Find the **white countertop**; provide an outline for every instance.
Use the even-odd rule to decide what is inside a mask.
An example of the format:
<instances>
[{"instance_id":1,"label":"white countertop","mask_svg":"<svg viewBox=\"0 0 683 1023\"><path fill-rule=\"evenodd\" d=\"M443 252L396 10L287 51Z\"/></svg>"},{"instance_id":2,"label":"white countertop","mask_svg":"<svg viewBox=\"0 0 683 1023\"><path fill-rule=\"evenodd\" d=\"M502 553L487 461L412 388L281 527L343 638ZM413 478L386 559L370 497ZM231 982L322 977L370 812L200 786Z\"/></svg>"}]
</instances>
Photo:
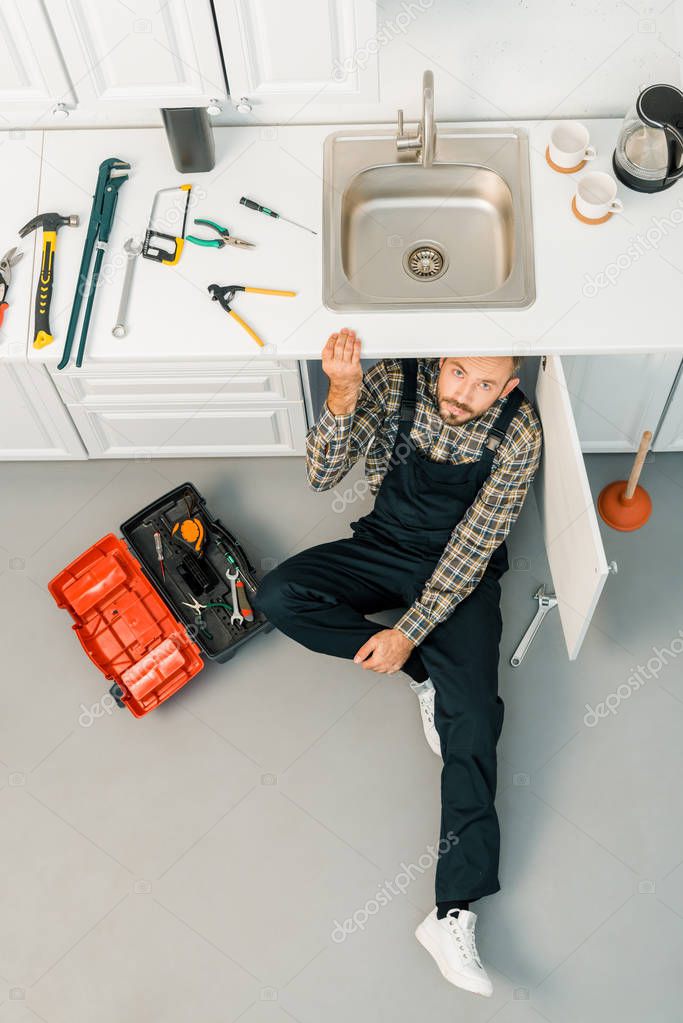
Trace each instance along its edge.
<instances>
[{"instance_id":1,"label":"white countertop","mask_svg":"<svg viewBox=\"0 0 683 1023\"><path fill-rule=\"evenodd\" d=\"M683 264L683 188L679 186L649 197L618 185L625 211L599 227L581 224L569 209L578 176L553 173L543 158L552 122L516 122L529 131L536 282L536 302L526 310L334 313L322 303L322 235L315 236L239 206L243 193L321 232L323 140L330 133L351 125L216 128L217 165L210 173L181 176L174 170L162 129L83 130L45 133L39 209L81 214L81 227L59 232L51 323L56 343L37 353L28 343L29 359L56 363L61 356L99 162L116 155L131 163L130 180L121 187L117 214L89 332L86 363L117 360L220 360L228 358L318 358L329 333L343 326L354 327L362 339L363 357L421 355L630 353L683 350L683 334L674 315L681 289ZM191 181L195 197L187 225L191 234L193 216L217 220L237 235L258 243L254 250L202 249L188 243L176 268L138 258L130 308L130 334L121 341L112 336L123 276L122 244L130 234L144 235L155 189ZM297 291L295 299L238 294L234 306L268 344L263 350L207 296L209 283L246 285ZM611 155L622 120L586 120L599 155L585 169L611 171ZM34 265L37 274L40 252L37 246Z\"/></svg>"}]
</instances>

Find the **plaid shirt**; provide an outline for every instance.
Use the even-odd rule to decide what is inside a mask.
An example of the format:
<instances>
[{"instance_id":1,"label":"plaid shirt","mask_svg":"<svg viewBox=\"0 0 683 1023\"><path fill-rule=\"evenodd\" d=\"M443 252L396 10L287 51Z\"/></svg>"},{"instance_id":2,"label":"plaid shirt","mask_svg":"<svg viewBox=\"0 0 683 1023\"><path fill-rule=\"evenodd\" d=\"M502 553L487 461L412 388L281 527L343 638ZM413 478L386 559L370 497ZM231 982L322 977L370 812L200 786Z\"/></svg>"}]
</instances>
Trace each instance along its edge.
<instances>
[{"instance_id":1,"label":"plaid shirt","mask_svg":"<svg viewBox=\"0 0 683 1023\"><path fill-rule=\"evenodd\" d=\"M477 586L495 549L505 540L523 505L525 496L539 466L542 444L542 427L533 406L524 398L494 454L491 471L475 499L453 531L444 551L420 596L394 625L417 646L436 625L448 618L456 606ZM306 463L309 485L321 492L339 483L362 454L365 458L366 478L372 493L376 493L385 475L397 432L403 381L400 359L382 359L365 373L355 412L334 416L325 402L318 422L306 435ZM462 463L479 460L489 431L508 397L497 399L483 414L463 424L445 425L438 412L436 389L440 370L438 358L418 359L416 409L410 438L429 459L438 462Z\"/></svg>"}]
</instances>

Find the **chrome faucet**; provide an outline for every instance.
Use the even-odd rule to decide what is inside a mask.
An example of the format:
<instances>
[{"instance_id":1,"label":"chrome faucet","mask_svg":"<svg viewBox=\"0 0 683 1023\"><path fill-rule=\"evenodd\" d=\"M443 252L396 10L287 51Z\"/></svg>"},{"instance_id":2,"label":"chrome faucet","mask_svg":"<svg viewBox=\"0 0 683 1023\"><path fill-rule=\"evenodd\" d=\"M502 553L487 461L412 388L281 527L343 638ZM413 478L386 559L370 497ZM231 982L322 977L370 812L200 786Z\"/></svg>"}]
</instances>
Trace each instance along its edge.
<instances>
[{"instance_id":1,"label":"chrome faucet","mask_svg":"<svg viewBox=\"0 0 683 1023\"><path fill-rule=\"evenodd\" d=\"M403 119L403 109L398 109L398 129L396 137L396 146L399 151L414 151L421 159L422 166L428 167L432 165L434 158L436 139L436 127L434 119L434 84L433 73L430 69L423 72L422 87L423 104L422 111L422 118L418 125L416 134L412 135L404 133Z\"/></svg>"}]
</instances>

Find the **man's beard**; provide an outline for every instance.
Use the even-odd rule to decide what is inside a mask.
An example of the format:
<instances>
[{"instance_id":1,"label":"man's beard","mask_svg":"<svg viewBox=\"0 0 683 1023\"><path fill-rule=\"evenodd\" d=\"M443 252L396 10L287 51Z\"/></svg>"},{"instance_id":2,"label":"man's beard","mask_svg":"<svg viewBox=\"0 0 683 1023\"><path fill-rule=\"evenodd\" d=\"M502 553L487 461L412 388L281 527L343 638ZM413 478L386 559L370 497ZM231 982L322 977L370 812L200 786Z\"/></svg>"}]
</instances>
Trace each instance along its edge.
<instances>
[{"instance_id":1,"label":"man's beard","mask_svg":"<svg viewBox=\"0 0 683 1023\"><path fill-rule=\"evenodd\" d=\"M438 393L437 396L437 403L439 415L447 425L460 425L467 422L476 416L471 410L459 407L458 403L451 402L450 399L447 404ZM456 415L456 405L459 409Z\"/></svg>"},{"instance_id":2,"label":"man's beard","mask_svg":"<svg viewBox=\"0 0 683 1023\"><path fill-rule=\"evenodd\" d=\"M437 384L437 408L440 416L447 425L461 425L484 414L488 409L484 409L481 413L475 413L466 407L463 408L449 398L448 404L445 404L446 400L442 397L440 389ZM454 414L454 407L460 407L458 414ZM496 399L500 396L500 391Z\"/></svg>"}]
</instances>

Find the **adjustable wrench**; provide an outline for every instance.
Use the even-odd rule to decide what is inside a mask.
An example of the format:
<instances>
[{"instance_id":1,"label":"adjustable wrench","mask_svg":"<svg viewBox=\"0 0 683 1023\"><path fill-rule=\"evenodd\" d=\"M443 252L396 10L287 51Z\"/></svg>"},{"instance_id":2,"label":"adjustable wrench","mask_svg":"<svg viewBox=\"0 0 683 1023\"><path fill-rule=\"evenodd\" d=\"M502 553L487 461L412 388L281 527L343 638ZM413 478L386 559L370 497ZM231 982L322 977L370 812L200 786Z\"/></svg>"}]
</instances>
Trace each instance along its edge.
<instances>
[{"instance_id":1,"label":"adjustable wrench","mask_svg":"<svg viewBox=\"0 0 683 1023\"><path fill-rule=\"evenodd\" d=\"M512 656L510 662L513 667L519 666L530 646L547 613L558 604L554 593L545 594L545 585L541 584L533 598L538 600L538 609L518 646Z\"/></svg>"}]
</instances>

